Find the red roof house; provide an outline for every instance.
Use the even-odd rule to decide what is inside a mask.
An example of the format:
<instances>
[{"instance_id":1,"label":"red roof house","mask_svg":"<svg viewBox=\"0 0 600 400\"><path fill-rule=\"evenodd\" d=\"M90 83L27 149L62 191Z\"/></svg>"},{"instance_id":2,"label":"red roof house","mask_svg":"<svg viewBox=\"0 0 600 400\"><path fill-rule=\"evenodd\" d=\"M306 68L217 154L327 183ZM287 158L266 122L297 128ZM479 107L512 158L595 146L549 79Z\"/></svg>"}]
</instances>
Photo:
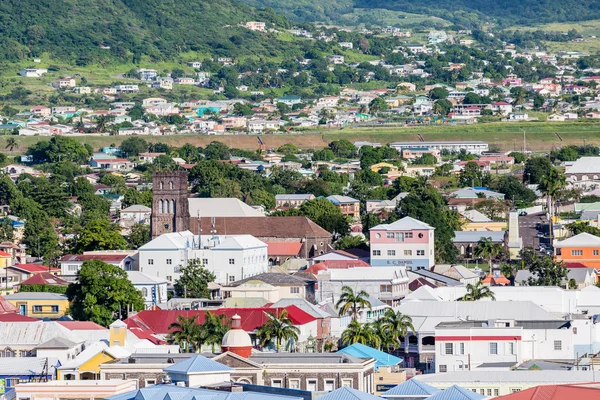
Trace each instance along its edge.
<instances>
[{"instance_id":1,"label":"red roof house","mask_svg":"<svg viewBox=\"0 0 600 400\"><path fill-rule=\"evenodd\" d=\"M18 285L37 285L60 286L68 286L69 282L63 279L48 272L41 272L35 274L31 276L27 279L19 283Z\"/></svg>"},{"instance_id":2,"label":"red roof house","mask_svg":"<svg viewBox=\"0 0 600 400\"><path fill-rule=\"evenodd\" d=\"M597 383L585 383L583 384L549 385L544 385L535 387L508 395L498 397L495 399L514 400L562 400L566 399L589 400L600 399L600 389Z\"/></svg>"}]
</instances>

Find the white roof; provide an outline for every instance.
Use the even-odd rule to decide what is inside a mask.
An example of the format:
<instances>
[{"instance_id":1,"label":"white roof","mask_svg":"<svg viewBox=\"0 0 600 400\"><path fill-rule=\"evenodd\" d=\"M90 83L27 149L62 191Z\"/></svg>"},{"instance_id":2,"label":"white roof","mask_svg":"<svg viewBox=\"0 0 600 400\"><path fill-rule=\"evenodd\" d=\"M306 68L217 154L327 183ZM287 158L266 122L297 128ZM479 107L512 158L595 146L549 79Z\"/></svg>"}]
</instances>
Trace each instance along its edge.
<instances>
[{"instance_id":1,"label":"white roof","mask_svg":"<svg viewBox=\"0 0 600 400\"><path fill-rule=\"evenodd\" d=\"M405 303L413 301L444 301L444 299L437 293L435 289L425 285L418 288L414 291L405 297L402 301L402 303Z\"/></svg>"},{"instance_id":2,"label":"white roof","mask_svg":"<svg viewBox=\"0 0 600 400\"><path fill-rule=\"evenodd\" d=\"M159 284L163 283L167 284L169 282L160 278L151 276L138 271L126 271L129 279L133 285L152 284Z\"/></svg>"},{"instance_id":3,"label":"white roof","mask_svg":"<svg viewBox=\"0 0 600 400\"><path fill-rule=\"evenodd\" d=\"M195 217L199 215L202 217L240 217L263 216L265 215L236 198L188 198L190 216Z\"/></svg>"},{"instance_id":4,"label":"white roof","mask_svg":"<svg viewBox=\"0 0 600 400\"><path fill-rule=\"evenodd\" d=\"M529 382L533 382L541 384L561 384L570 383L593 382L598 381L593 371L569 371L553 370L531 371L522 371L493 371L493 373L486 371L466 371L443 373L417 375L413 378L426 383L436 386L436 384L445 385L449 385L458 384L462 386L472 383L483 384L489 382L499 383L516 382L522 383Z\"/></svg>"},{"instance_id":5,"label":"white roof","mask_svg":"<svg viewBox=\"0 0 600 400\"><path fill-rule=\"evenodd\" d=\"M407 279L408 277L405 267L396 267L398 268L390 267L383 268L365 267L355 267L357 268L341 269L330 269L326 271L319 271L317 278L321 275L326 274L329 276L328 280L333 281L390 281L400 279Z\"/></svg>"},{"instance_id":6,"label":"white roof","mask_svg":"<svg viewBox=\"0 0 600 400\"><path fill-rule=\"evenodd\" d=\"M597 173L600 173L600 157L582 157L575 161L573 165L566 169L566 173L569 174Z\"/></svg>"},{"instance_id":7,"label":"white roof","mask_svg":"<svg viewBox=\"0 0 600 400\"><path fill-rule=\"evenodd\" d=\"M450 301L443 301L437 302L434 307L430 302L411 301L402 303L397 309L403 313L412 317L415 316L432 317L436 316L445 317L451 317L475 320L483 320L509 318L517 320L554 320L558 319L555 315L547 311L530 301L478 301L472 302Z\"/></svg>"},{"instance_id":8,"label":"white roof","mask_svg":"<svg viewBox=\"0 0 600 400\"><path fill-rule=\"evenodd\" d=\"M219 235L215 236L205 235L201 235L201 248L210 248L214 250L238 250L252 248L268 247L265 243L251 235ZM182 231L163 234L151 241L140 247L139 250L143 251L148 250L180 250L198 248L199 237L188 231Z\"/></svg>"},{"instance_id":9,"label":"white roof","mask_svg":"<svg viewBox=\"0 0 600 400\"><path fill-rule=\"evenodd\" d=\"M480 212L476 210L467 210L463 212L462 213L463 217L467 219L472 222L491 222L492 220Z\"/></svg>"},{"instance_id":10,"label":"white roof","mask_svg":"<svg viewBox=\"0 0 600 400\"><path fill-rule=\"evenodd\" d=\"M133 205L131 206L126 208L120 211L123 212L151 212L151 208L143 205Z\"/></svg>"},{"instance_id":11,"label":"white roof","mask_svg":"<svg viewBox=\"0 0 600 400\"><path fill-rule=\"evenodd\" d=\"M370 229L372 230L431 230L436 229L431 226L425 223L408 216L401 219L390 224L380 224Z\"/></svg>"},{"instance_id":12,"label":"white roof","mask_svg":"<svg viewBox=\"0 0 600 400\"><path fill-rule=\"evenodd\" d=\"M557 248L586 247L596 247L600 246L600 237L584 232L564 240L555 243L554 247Z\"/></svg>"}]
</instances>

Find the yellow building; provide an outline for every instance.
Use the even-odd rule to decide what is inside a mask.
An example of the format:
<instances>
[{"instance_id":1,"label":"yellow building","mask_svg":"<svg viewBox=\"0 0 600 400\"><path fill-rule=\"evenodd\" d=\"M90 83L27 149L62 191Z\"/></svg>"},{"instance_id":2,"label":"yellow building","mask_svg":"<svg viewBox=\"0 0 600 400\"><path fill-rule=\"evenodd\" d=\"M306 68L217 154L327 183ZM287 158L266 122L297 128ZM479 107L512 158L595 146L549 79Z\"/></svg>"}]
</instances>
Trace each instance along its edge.
<instances>
[{"instance_id":1,"label":"yellow building","mask_svg":"<svg viewBox=\"0 0 600 400\"><path fill-rule=\"evenodd\" d=\"M3 251L0 251L0 268L6 268L11 265L12 265L12 258L11 254L7 253Z\"/></svg>"},{"instance_id":2,"label":"yellow building","mask_svg":"<svg viewBox=\"0 0 600 400\"><path fill-rule=\"evenodd\" d=\"M385 168L389 168L389 173L396 173L400 170L399 169L396 165L389 163L382 162L380 163L374 164L370 167L373 172L378 172L382 169Z\"/></svg>"},{"instance_id":3,"label":"yellow building","mask_svg":"<svg viewBox=\"0 0 600 400\"><path fill-rule=\"evenodd\" d=\"M5 299L15 306L20 314L35 318L40 318L57 319L65 315L69 305L67 296L62 294L41 292L19 292L17 293L5 296Z\"/></svg>"},{"instance_id":4,"label":"yellow building","mask_svg":"<svg viewBox=\"0 0 600 400\"><path fill-rule=\"evenodd\" d=\"M96 342L89 346L74 358L57 369L57 378L60 380L95 380L100 378L100 365L118 359L128 357L131 353L124 348L127 332L127 325L118 319L110 325L109 340L110 347L104 342Z\"/></svg>"}]
</instances>

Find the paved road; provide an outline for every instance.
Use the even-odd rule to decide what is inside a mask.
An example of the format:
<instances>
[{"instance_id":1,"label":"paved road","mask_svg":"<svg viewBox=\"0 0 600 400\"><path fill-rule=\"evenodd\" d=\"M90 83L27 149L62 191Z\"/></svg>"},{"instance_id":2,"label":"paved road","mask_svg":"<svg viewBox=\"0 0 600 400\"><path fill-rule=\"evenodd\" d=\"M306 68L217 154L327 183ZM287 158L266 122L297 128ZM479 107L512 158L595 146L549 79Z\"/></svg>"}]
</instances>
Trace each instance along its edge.
<instances>
[{"instance_id":1,"label":"paved road","mask_svg":"<svg viewBox=\"0 0 600 400\"><path fill-rule=\"evenodd\" d=\"M538 250L540 243L547 245L549 244L548 231L548 225L545 213L538 213L519 217L519 226L520 234L523 240L523 247L532 247ZM537 236L541 234L545 235L543 237Z\"/></svg>"}]
</instances>

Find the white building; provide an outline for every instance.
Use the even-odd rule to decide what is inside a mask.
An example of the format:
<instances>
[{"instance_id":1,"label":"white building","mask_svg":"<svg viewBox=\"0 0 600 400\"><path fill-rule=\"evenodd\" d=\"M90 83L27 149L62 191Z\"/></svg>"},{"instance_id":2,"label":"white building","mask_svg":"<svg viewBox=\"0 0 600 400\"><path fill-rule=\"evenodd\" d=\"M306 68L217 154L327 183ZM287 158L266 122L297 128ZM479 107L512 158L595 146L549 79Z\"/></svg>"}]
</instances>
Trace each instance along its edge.
<instances>
[{"instance_id":1,"label":"white building","mask_svg":"<svg viewBox=\"0 0 600 400\"><path fill-rule=\"evenodd\" d=\"M22 77L40 77L47 73L48 71L47 69L25 68L26 69L21 69L19 73Z\"/></svg>"},{"instance_id":2,"label":"white building","mask_svg":"<svg viewBox=\"0 0 600 400\"><path fill-rule=\"evenodd\" d=\"M146 309L149 309L161 303L167 302L167 288L168 284L167 280L152 276L136 271L127 271L128 278L136 289L140 291L142 295Z\"/></svg>"},{"instance_id":3,"label":"white building","mask_svg":"<svg viewBox=\"0 0 600 400\"><path fill-rule=\"evenodd\" d=\"M225 284L266 272L268 272L267 244L250 235L227 235L213 236L207 235L199 237L188 231L163 234L139 248L139 271L174 283L180 276L180 268L187 265L188 261L196 259L201 261L204 266L216 276L215 282L219 284Z\"/></svg>"},{"instance_id":4,"label":"white building","mask_svg":"<svg viewBox=\"0 0 600 400\"><path fill-rule=\"evenodd\" d=\"M487 142L475 141L470 142L466 141L441 141L439 142L399 142L391 143L390 146L400 151L404 149L421 148L426 147L432 150L440 150L438 151L446 150L452 152L459 152L463 149L468 153L479 155L490 150Z\"/></svg>"},{"instance_id":5,"label":"white building","mask_svg":"<svg viewBox=\"0 0 600 400\"><path fill-rule=\"evenodd\" d=\"M408 294L408 288L409 280L407 272L404 267L383 268L363 267L357 267L348 269L336 268L319 271L317 277L318 283L315 295L317 300L335 303L339 300L343 287L348 286L355 290L364 290L371 296L390 306L397 306L401 300Z\"/></svg>"},{"instance_id":6,"label":"white building","mask_svg":"<svg viewBox=\"0 0 600 400\"><path fill-rule=\"evenodd\" d=\"M120 251L102 251L97 254L93 252L88 252L87 254L77 255L64 255L59 261L61 271L61 275L75 275L80 270L83 263L87 261L99 260L118 267L126 271L133 271L134 269L135 261L130 251Z\"/></svg>"},{"instance_id":7,"label":"white building","mask_svg":"<svg viewBox=\"0 0 600 400\"><path fill-rule=\"evenodd\" d=\"M436 372L444 372L472 370L485 364L494 365L504 370L528 360L543 358L555 360L566 360L573 359L574 339L573 328L570 321L561 320L539 321L516 321L512 319L494 319L485 321L467 321L445 322L438 324L435 329L435 354Z\"/></svg>"}]
</instances>

